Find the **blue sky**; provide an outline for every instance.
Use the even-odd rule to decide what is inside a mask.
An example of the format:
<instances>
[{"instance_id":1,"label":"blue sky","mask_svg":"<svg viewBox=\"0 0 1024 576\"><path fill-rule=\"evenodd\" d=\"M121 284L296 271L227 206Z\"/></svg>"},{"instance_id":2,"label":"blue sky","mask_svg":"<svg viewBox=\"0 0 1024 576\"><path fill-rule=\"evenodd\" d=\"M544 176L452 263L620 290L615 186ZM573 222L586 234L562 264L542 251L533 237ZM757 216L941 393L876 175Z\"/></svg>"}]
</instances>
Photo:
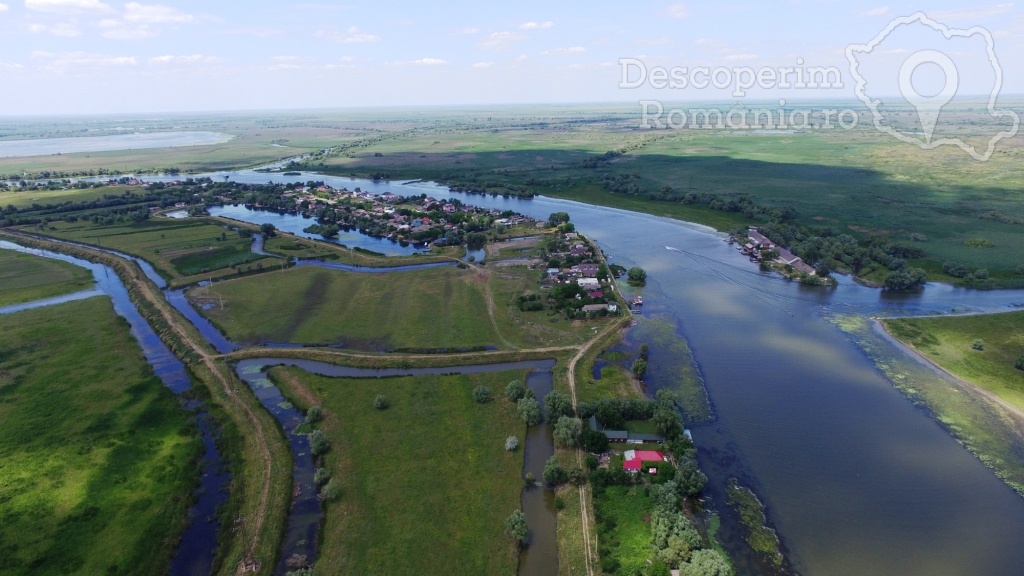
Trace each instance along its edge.
<instances>
[{"instance_id":1,"label":"blue sky","mask_svg":"<svg viewBox=\"0 0 1024 576\"><path fill-rule=\"evenodd\" d=\"M4 87L0 101L0 115L186 111L404 105L447 105L548 102L633 102L647 97L668 100L833 99L854 98L845 47L871 41L893 18L921 11L951 28L982 27L991 34L1002 71L1002 94L1024 94L1024 10L1011 3L973 4L965 1L910 3L797 0L767 3L722 2L519 2L515 3L445 2L442 7L422 2L363 2L359 3L165 0L157 3L98 0L0 0L0 74ZM650 68L777 68L798 64L842 70L843 88L816 89L752 88L738 98L734 88L658 88L645 81L639 89L621 89L622 58L636 58ZM960 69L960 95L987 94L993 78L980 37L958 43L926 34L908 34L877 49L872 73L887 78L875 85L888 95L907 51L927 44L949 53ZM935 71L922 70L924 85Z\"/></svg>"}]
</instances>

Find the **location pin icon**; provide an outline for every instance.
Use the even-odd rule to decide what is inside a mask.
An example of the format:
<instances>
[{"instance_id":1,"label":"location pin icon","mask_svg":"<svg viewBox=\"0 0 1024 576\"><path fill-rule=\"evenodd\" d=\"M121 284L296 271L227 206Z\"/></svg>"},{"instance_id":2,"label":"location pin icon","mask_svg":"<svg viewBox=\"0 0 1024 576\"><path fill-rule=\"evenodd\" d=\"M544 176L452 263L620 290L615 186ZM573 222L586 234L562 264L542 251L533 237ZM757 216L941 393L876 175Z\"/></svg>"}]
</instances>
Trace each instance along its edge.
<instances>
[{"instance_id":1,"label":"location pin icon","mask_svg":"<svg viewBox=\"0 0 1024 576\"><path fill-rule=\"evenodd\" d=\"M930 144L942 108L952 100L958 90L958 70L950 58L941 52L934 50L921 50L913 54L902 64L899 75L899 86L902 96L916 109L924 134L926 143ZM945 77L945 83L941 91L933 96L923 96L916 91L913 85L912 79L914 71L922 64L935 64L941 68Z\"/></svg>"}]
</instances>

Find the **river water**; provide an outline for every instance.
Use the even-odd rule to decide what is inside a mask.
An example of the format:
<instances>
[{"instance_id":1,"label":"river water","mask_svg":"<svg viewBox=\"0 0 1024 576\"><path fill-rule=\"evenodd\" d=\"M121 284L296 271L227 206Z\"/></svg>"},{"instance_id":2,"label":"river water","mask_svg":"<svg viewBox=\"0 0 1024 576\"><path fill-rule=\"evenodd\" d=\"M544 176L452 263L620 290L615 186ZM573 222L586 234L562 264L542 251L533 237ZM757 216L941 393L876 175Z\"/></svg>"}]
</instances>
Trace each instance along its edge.
<instances>
[{"instance_id":1,"label":"river water","mask_svg":"<svg viewBox=\"0 0 1024 576\"><path fill-rule=\"evenodd\" d=\"M716 419L692 429L701 467L710 476L707 492L713 507L723 509L724 487L733 476L756 492L766 506L767 515L780 534L789 563L800 574L830 576L892 575L897 576L1018 575L1024 565L1024 548L1018 544L1024 529L1024 501L948 434L933 418L899 393L854 341L827 320L829 314L900 315L1010 310L1024 303L1022 291L979 292L931 284L921 293L892 295L841 279L838 288L805 287L759 271L710 229L664 218L540 197L528 200L451 193L431 183L400 184L307 174L297 177L244 171L202 175L250 183L321 180L332 186L409 195L425 193L438 198L457 197L469 204L516 211L540 219L555 211L567 211L578 228L601 245L615 264L644 267L648 272L644 311L669 317L687 341L704 378ZM725 513L721 535L728 550L736 556L739 575L770 572L742 550L737 520ZM652 345L651 362L657 362L659 349Z\"/></svg>"},{"instance_id":2,"label":"river water","mask_svg":"<svg viewBox=\"0 0 1024 576\"><path fill-rule=\"evenodd\" d=\"M1024 554L1017 537L1024 532L1024 501L959 444L927 414L900 394L855 343L825 318L829 314L895 315L1008 310L1024 302L1021 291L978 292L931 284L920 294L888 294L841 279L839 288L809 288L761 272L707 228L658 217L540 197L530 200L455 194L431 183L397 184L306 174L293 180L320 179L333 186L361 187L365 191L454 197L479 206L512 210L542 219L554 211L567 211L575 224L623 266L643 266L650 280L644 291L646 313L664 314L678 324L704 377L717 419L693 429L700 463L710 478L708 493L714 506L721 508L728 479L735 477L758 494L779 534L792 567L801 574L831 576L895 575L948 576L967 574L1004 575L1021 574ZM764 568L740 551L736 521L725 515L722 534L730 551L737 553L740 574L765 572ZM239 182L283 181L289 177L243 172L226 175Z\"/></svg>"}]
</instances>

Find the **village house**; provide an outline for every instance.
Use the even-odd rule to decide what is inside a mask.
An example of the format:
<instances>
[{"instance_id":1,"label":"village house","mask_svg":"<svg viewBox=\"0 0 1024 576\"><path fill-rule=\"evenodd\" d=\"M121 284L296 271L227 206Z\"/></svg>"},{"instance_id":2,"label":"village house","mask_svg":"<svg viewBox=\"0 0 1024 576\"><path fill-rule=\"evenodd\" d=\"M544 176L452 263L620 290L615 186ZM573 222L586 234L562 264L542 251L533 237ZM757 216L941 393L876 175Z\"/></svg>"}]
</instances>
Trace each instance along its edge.
<instances>
[{"instance_id":1,"label":"village house","mask_svg":"<svg viewBox=\"0 0 1024 576\"><path fill-rule=\"evenodd\" d=\"M598 276L599 265L595 263L583 263L578 266L582 277L593 278Z\"/></svg>"},{"instance_id":2,"label":"village house","mask_svg":"<svg viewBox=\"0 0 1024 576\"><path fill-rule=\"evenodd\" d=\"M623 470L632 473L636 473L643 469L644 464L667 462L667 459L661 451L645 450L628 450L624 452ZM650 468L651 473L656 473L656 468Z\"/></svg>"}]
</instances>

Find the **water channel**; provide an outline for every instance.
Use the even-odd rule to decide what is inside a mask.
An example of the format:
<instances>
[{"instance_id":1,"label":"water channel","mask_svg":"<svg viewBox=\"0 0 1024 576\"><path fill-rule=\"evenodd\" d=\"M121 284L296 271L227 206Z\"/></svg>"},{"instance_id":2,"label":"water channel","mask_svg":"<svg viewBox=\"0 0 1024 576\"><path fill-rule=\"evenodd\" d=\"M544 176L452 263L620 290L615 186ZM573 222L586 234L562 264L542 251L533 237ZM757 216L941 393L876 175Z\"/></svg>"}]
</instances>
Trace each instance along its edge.
<instances>
[{"instance_id":1,"label":"water channel","mask_svg":"<svg viewBox=\"0 0 1024 576\"><path fill-rule=\"evenodd\" d=\"M195 494L196 501L189 512L188 526L183 533L172 558L171 574L188 576L205 576L211 572L220 524L216 518L217 508L225 502L230 479L214 441L214 423L199 401L183 400L183 409L195 411L197 428L205 449L199 463L201 479ZM106 295L111 298L115 312L129 323L131 333L139 344L144 356L164 385L178 396L191 388L191 380L184 366L164 344L132 303L127 291L114 271L108 267L59 253L23 247L7 241L0 241L0 248L68 262L90 270L96 283L96 288L63 296L2 308L0 314L5 314L63 303L93 296Z\"/></svg>"},{"instance_id":2,"label":"water channel","mask_svg":"<svg viewBox=\"0 0 1024 576\"><path fill-rule=\"evenodd\" d=\"M1024 532L1024 501L961 446L928 414L899 393L856 342L827 320L836 313L871 316L1000 311L1017 308L1024 300L1022 291L979 292L932 284L920 293L891 295L843 279L835 289L805 287L759 271L707 228L663 218L541 197L530 200L456 194L429 183L399 184L306 174L292 181L321 180L332 186L409 195L425 193L440 198L457 197L470 204L515 211L541 219L556 211L567 211L575 224L623 266L642 265L650 280L644 291L645 313L661 314L674 321L690 346L704 379L717 418L693 429L700 464L710 478L708 493L713 505L722 505L725 485L734 476L757 493L782 538L789 562L800 574L832 576L891 575L951 576L964 574L1015 575L1024 567L1024 547L1019 546L1018 535ZM726 517L722 526L727 548L737 554L739 574L764 572L734 544L740 529ZM290 180L279 175L246 171L204 175L251 183ZM657 362L658 348L651 349L652 362Z\"/></svg>"},{"instance_id":3,"label":"water channel","mask_svg":"<svg viewBox=\"0 0 1024 576\"><path fill-rule=\"evenodd\" d=\"M514 210L541 220L554 211L567 211L578 228L599 243L616 264L643 266L651 279L644 291L646 313L664 314L679 326L704 377L717 419L693 429L700 464L710 478L708 492L713 505L722 506L725 486L733 476L758 493L781 536L791 565L800 574L833 576L875 574L938 576L966 574L1019 575L1024 555L1016 536L1024 531L1024 501L961 445L928 414L899 393L853 340L827 320L830 314L903 315L1010 310L1024 302L1022 291L979 292L934 284L915 294L892 295L842 279L836 289L805 287L759 271L708 228L659 217L541 197L528 200L452 193L431 183L395 184L307 174L297 180L318 179L332 186L409 195L425 193L438 198L456 197L482 207ZM739 573L762 573L763 568L728 541L730 551L739 554ZM269 175L243 172L225 175L240 182L265 183ZM722 530L727 540L736 541L739 528L726 517Z\"/></svg>"}]
</instances>

